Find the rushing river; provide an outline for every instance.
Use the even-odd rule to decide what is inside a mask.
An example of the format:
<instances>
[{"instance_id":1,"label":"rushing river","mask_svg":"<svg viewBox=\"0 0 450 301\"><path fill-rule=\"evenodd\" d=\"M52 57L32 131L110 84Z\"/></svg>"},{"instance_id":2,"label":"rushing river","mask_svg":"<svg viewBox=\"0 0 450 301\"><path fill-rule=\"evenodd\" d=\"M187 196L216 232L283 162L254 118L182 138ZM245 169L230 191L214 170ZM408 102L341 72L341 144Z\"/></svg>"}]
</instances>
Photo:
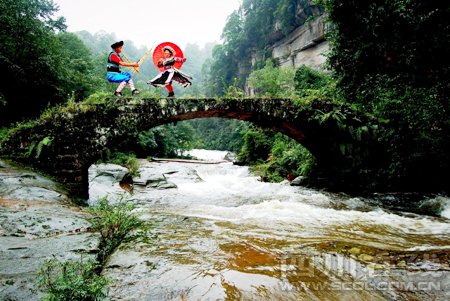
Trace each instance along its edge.
<instances>
[{"instance_id":1,"label":"rushing river","mask_svg":"<svg viewBox=\"0 0 450 301\"><path fill-rule=\"evenodd\" d=\"M141 173L156 177L161 174L170 185L161 187L177 187L168 189L159 189L155 186L135 186L133 194L126 196L128 200L137 204L141 218L147 222L149 229L134 240L125 244L112 256L104 273L113 280L111 296L115 300L448 300L450 296L450 272L449 268L450 232L450 199L441 197L425 200L415 207L435 208L435 216L422 214L417 210L402 210L395 206L383 207L379 199L358 198L291 186L287 183L263 183L250 174L247 167L235 166L230 163L206 164L171 162L142 162ZM225 152L197 151L194 155L215 160L222 159ZM382 196L386 199L395 200L396 196Z\"/></svg>"}]
</instances>

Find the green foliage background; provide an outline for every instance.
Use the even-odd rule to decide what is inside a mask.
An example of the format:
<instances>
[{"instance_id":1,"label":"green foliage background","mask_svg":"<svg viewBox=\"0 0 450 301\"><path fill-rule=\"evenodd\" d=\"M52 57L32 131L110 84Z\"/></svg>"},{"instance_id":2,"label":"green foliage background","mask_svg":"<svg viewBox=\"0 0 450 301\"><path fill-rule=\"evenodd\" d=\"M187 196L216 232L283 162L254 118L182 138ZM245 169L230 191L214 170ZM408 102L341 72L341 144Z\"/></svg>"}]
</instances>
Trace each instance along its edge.
<instances>
[{"instance_id":1,"label":"green foliage background","mask_svg":"<svg viewBox=\"0 0 450 301\"><path fill-rule=\"evenodd\" d=\"M331 48L328 60L329 66L346 101L375 114L390 126L390 131L385 132L381 138L392 143L388 150L390 160L383 169L392 186L397 188L448 189L449 183L447 173L450 166L450 147L448 142L450 138L450 55L450 25L449 21L450 7L447 3L435 1L397 0L393 1L379 0L370 2L347 0L326 0L319 2L324 6L331 24L328 36Z\"/></svg>"}]
</instances>

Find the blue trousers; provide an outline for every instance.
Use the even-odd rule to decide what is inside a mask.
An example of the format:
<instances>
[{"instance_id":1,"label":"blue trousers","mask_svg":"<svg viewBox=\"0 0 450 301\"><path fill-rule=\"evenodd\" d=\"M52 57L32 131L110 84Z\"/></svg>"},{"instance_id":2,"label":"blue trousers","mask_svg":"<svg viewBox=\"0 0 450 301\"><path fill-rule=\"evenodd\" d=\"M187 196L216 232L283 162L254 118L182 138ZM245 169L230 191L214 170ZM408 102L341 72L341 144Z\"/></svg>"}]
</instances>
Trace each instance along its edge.
<instances>
[{"instance_id":1,"label":"blue trousers","mask_svg":"<svg viewBox=\"0 0 450 301\"><path fill-rule=\"evenodd\" d=\"M128 83L128 82L132 77L132 75L128 72L119 72L121 73L115 72L107 72L107 80L110 82L119 83L124 82L124 81Z\"/></svg>"}]
</instances>

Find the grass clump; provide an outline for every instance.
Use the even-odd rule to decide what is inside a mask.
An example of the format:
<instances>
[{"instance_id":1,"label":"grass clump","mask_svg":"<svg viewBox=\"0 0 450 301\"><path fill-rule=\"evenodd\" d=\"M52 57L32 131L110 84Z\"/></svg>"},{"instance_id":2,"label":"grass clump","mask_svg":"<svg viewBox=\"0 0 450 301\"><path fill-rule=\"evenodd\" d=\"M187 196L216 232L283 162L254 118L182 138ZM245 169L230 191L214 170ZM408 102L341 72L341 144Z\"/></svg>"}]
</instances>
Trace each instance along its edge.
<instances>
[{"instance_id":1,"label":"grass clump","mask_svg":"<svg viewBox=\"0 0 450 301\"><path fill-rule=\"evenodd\" d=\"M97 259L98 258L98 263L103 264L106 260L122 242L126 237L128 233L142 226L144 224L133 211L137 207L133 204L130 204L123 201L123 197L117 204L110 204L106 196L99 200L97 205L87 210L95 217L90 220L93 230L97 230L101 234L100 249Z\"/></svg>"},{"instance_id":2,"label":"grass clump","mask_svg":"<svg viewBox=\"0 0 450 301\"><path fill-rule=\"evenodd\" d=\"M1 142L6 139L6 138L8 135L9 129L5 127L1 127L3 128L0 128L0 144L1 146Z\"/></svg>"},{"instance_id":3,"label":"grass clump","mask_svg":"<svg viewBox=\"0 0 450 301\"><path fill-rule=\"evenodd\" d=\"M133 211L136 205L124 203L122 198L117 204L110 204L105 196L98 201L99 204L87 210L94 216L90 219L92 225L91 229L99 232L101 237L97 260L88 260L70 261L62 262L55 259L48 260L43 264L38 273L39 277L39 287L48 294L41 300L46 301L94 301L107 300L109 279L101 275L105 263L107 259L124 240L130 232L142 226L143 223Z\"/></svg>"},{"instance_id":4,"label":"grass clump","mask_svg":"<svg viewBox=\"0 0 450 301\"><path fill-rule=\"evenodd\" d=\"M83 261L83 258L79 261L71 261L61 262L56 259L52 259L45 262L38 273L39 277L39 287L48 293L42 300L45 301L93 301L106 300L108 293L108 286L109 280L102 276L97 274L98 264L96 261L92 260Z\"/></svg>"}]
</instances>

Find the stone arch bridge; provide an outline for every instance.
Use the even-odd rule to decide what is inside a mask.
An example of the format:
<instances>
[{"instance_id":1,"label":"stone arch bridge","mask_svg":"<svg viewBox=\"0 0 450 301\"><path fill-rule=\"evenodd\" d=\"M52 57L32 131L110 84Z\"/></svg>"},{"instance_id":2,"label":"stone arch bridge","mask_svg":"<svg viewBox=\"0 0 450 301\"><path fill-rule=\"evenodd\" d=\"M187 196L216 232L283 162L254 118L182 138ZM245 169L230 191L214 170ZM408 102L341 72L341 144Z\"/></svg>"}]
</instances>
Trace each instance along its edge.
<instances>
[{"instance_id":1,"label":"stone arch bridge","mask_svg":"<svg viewBox=\"0 0 450 301\"><path fill-rule=\"evenodd\" d=\"M189 119L215 117L238 119L251 122L263 128L269 128L282 133L296 140L310 151L316 158L322 176L337 183L346 183L356 187L362 181L361 174L367 173L378 147L372 137L377 126L372 119L364 114L353 111L347 106L317 100L302 104L288 99L157 99L124 98L120 99L107 99L96 102L70 103L65 107L44 113L37 121L24 124L11 131L0 147L2 155L32 166L50 175L66 186L71 196L88 198L88 168L100 158L101 154L110 146L121 141L129 131L143 131L161 125Z\"/></svg>"}]
</instances>

